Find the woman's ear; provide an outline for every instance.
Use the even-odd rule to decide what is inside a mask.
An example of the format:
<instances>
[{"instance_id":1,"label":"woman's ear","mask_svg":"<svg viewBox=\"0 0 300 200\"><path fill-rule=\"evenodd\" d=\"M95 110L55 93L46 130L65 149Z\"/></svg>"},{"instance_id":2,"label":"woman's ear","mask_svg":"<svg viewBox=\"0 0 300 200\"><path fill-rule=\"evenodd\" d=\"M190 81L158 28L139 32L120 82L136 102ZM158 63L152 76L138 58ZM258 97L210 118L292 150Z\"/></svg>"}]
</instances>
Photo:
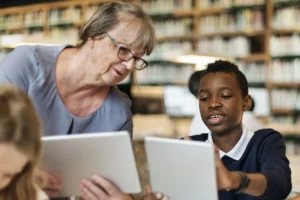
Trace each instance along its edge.
<instances>
[{"instance_id":1,"label":"woman's ear","mask_svg":"<svg viewBox=\"0 0 300 200\"><path fill-rule=\"evenodd\" d=\"M249 95L247 95L244 100L243 111L246 111L250 109L252 105L253 101L252 103L252 97Z\"/></svg>"}]
</instances>

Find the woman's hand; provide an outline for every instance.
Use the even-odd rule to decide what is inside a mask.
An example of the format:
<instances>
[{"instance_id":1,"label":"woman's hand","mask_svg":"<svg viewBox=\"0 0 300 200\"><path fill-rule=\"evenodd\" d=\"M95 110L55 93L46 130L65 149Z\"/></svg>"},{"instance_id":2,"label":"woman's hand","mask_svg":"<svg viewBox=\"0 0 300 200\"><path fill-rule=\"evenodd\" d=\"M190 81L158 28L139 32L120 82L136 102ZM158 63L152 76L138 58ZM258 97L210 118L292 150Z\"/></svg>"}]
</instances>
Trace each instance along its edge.
<instances>
[{"instance_id":1,"label":"woman's hand","mask_svg":"<svg viewBox=\"0 0 300 200\"><path fill-rule=\"evenodd\" d=\"M215 158L216 173L217 179L218 190L231 189L235 189L239 187L240 183L240 177L237 173L231 172L227 170L219 156L219 149L215 146L214 152Z\"/></svg>"},{"instance_id":2,"label":"woman's hand","mask_svg":"<svg viewBox=\"0 0 300 200\"><path fill-rule=\"evenodd\" d=\"M81 182L79 187L83 198L85 200L125 200L129 199L118 189L111 183L107 180L100 176L94 175L91 180L83 179Z\"/></svg>"},{"instance_id":3,"label":"woman's hand","mask_svg":"<svg viewBox=\"0 0 300 200\"><path fill-rule=\"evenodd\" d=\"M57 197L58 193L62 190L62 186L58 179L59 178L57 178L44 170L39 169L35 174L36 181L38 186L50 197L55 198L53 197Z\"/></svg>"}]
</instances>

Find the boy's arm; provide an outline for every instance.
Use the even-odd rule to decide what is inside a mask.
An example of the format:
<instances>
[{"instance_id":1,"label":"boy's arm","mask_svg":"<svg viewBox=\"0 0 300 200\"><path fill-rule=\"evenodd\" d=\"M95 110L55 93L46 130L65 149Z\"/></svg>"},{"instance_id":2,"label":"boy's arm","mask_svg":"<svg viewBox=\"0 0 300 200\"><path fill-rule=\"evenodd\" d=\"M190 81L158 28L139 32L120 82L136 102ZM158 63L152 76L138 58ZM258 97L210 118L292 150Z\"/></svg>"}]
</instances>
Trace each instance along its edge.
<instances>
[{"instance_id":1,"label":"boy's arm","mask_svg":"<svg viewBox=\"0 0 300 200\"><path fill-rule=\"evenodd\" d=\"M265 176L267 180L267 186L265 192L260 196L261 198L278 199L283 199L287 197L291 191L292 187L291 180L291 171L289 167L289 161L286 156L286 149L283 137L280 133L276 132L276 133L269 136L264 143L261 149L261 156L260 160L261 164L261 174Z\"/></svg>"},{"instance_id":2,"label":"boy's arm","mask_svg":"<svg viewBox=\"0 0 300 200\"><path fill-rule=\"evenodd\" d=\"M261 164L261 172L253 174L245 174L250 181L249 185L242 192L253 196L257 196L263 199L283 199L287 197L291 190L291 172L289 166L289 162L285 155L285 147L282 135L278 133L269 136L262 144L261 152L261 156L258 160ZM240 172L229 172L223 164L219 158L217 161L218 187L220 190L225 189L230 190L234 190L238 189L241 185L242 177Z\"/></svg>"}]
</instances>

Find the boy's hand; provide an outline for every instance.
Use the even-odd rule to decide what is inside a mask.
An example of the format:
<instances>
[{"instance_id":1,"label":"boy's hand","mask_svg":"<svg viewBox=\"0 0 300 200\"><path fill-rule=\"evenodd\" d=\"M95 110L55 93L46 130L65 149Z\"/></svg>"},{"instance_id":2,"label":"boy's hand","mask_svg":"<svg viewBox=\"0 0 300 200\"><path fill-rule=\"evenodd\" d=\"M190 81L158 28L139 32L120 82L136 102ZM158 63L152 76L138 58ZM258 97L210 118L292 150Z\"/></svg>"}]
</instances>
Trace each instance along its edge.
<instances>
[{"instance_id":1,"label":"boy's hand","mask_svg":"<svg viewBox=\"0 0 300 200\"><path fill-rule=\"evenodd\" d=\"M218 190L231 189L235 189L239 187L240 183L240 177L237 173L231 172L227 170L219 156L219 149L215 146L214 152L215 156L216 174L217 178L217 182Z\"/></svg>"},{"instance_id":2,"label":"boy's hand","mask_svg":"<svg viewBox=\"0 0 300 200\"><path fill-rule=\"evenodd\" d=\"M151 188L148 184L145 188L146 189L146 193L142 198L142 200L168 200L168 197L167 197L160 193L152 193Z\"/></svg>"}]
</instances>

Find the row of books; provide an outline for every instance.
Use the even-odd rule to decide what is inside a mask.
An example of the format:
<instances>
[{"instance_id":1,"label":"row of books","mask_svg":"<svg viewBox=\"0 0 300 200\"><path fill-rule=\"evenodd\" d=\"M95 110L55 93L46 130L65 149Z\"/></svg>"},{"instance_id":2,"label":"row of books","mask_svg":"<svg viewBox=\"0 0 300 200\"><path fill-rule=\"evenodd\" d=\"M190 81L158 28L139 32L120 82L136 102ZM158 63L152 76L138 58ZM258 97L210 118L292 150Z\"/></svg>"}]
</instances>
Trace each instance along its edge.
<instances>
[{"instance_id":1,"label":"row of books","mask_svg":"<svg viewBox=\"0 0 300 200\"><path fill-rule=\"evenodd\" d=\"M64 23L72 23L80 21L82 18L82 9L79 7L67 7L69 8L57 9L51 9L49 15L49 24L52 25Z\"/></svg>"},{"instance_id":2,"label":"row of books","mask_svg":"<svg viewBox=\"0 0 300 200\"><path fill-rule=\"evenodd\" d=\"M258 10L244 9L246 10L241 10L235 13L223 13L219 15L211 15L202 17L200 21L200 33L215 33L243 31L250 31L248 30L254 31L252 30L258 31L263 30L264 26L264 12Z\"/></svg>"},{"instance_id":3,"label":"row of books","mask_svg":"<svg viewBox=\"0 0 300 200\"><path fill-rule=\"evenodd\" d=\"M270 42L270 54L273 56L285 56L296 55L300 55L300 47L299 49L300 43L300 35L298 34L292 34L294 35L290 35L272 36Z\"/></svg>"},{"instance_id":4,"label":"row of books","mask_svg":"<svg viewBox=\"0 0 300 200\"><path fill-rule=\"evenodd\" d=\"M253 83L265 83L267 78L267 68L264 62L236 62L236 63L241 71L245 74L247 79L250 84Z\"/></svg>"},{"instance_id":5,"label":"row of books","mask_svg":"<svg viewBox=\"0 0 300 200\"><path fill-rule=\"evenodd\" d=\"M78 41L79 37L79 33L77 28L74 27L58 28L55 27L55 28L50 29L50 35L49 33L50 38L59 41L65 41L66 37L67 38L71 41Z\"/></svg>"},{"instance_id":6,"label":"row of books","mask_svg":"<svg viewBox=\"0 0 300 200\"><path fill-rule=\"evenodd\" d=\"M203 39L199 40L198 46L198 50L200 54L216 55L220 56L233 57L245 57L249 55L251 47L249 39L245 37L241 36L237 37L226 39L219 37L215 37L212 39Z\"/></svg>"},{"instance_id":7,"label":"row of books","mask_svg":"<svg viewBox=\"0 0 300 200\"><path fill-rule=\"evenodd\" d=\"M0 29L11 29L21 27L22 25L21 15L19 14L14 14L10 15L0 15Z\"/></svg>"},{"instance_id":8,"label":"row of books","mask_svg":"<svg viewBox=\"0 0 300 200\"><path fill-rule=\"evenodd\" d=\"M43 10L38 10L36 11L26 12L24 15L24 25L25 27L36 26L43 26L45 22L45 16L44 18L45 12L44 14Z\"/></svg>"},{"instance_id":9,"label":"row of books","mask_svg":"<svg viewBox=\"0 0 300 200\"><path fill-rule=\"evenodd\" d=\"M167 42L157 43L153 52L150 56L147 57L147 60L151 61L156 60L170 59L174 59L176 57L181 55L185 55L191 53L193 50L193 43L189 41L174 41L170 42L171 41Z\"/></svg>"},{"instance_id":10,"label":"row of books","mask_svg":"<svg viewBox=\"0 0 300 200\"><path fill-rule=\"evenodd\" d=\"M168 13L172 12L176 10L188 10L192 9L193 3L192 5L192 0L151 0L149 1L141 1L141 5L148 13L153 14Z\"/></svg>"},{"instance_id":11,"label":"row of books","mask_svg":"<svg viewBox=\"0 0 300 200\"><path fill-rule=\"evenodd\" d=\"M290 82L300 83L300 58L295 58L297 59L288 60L284 60L276 59L272 61L271 68L270 78L272 82L285 82L292 83Z\"/></svg>"},{"instance_id":12,"label":"row of books","mask_svg":"<svg viewBox=\"0 0 300 200\"><path fill-rule=\"evenodd\" d=\"M298 6L293 6L295 7L291 7L283 8L275 10L273 20L273 28L295 28L299 27L300 24L299 20L300 14L300 7Z\"/></svg>"},{"instance_id":13,"label":"row of books","mask_svg":"<svg viewBox=\"0 0 300 200\"><path fill-rule=\"evenodd\" d=\"M200 6L201 8L218 7L228 7L239 6L256 5L260 5L266 2L263 0L197 0L200 2Z\"/></svg>"},{"instance_id":14,"label":"row of books","mask_svg":"<svg viewBox=\"0 0 300 200\"><path fill-rule=\"evenodd\" d=\"M169 84L174 83L187 84L188 81L190 76L194 71L194 65L181 64L167 63L162 63L158 64L150 64L150 66L146 68L141 71L138 71L136 74L137 83L140 84Z\"/></svg>"},{"instance_id":15,"label":"row of books","mask_svg":"<svg viewBox=\"0 0 300 200\"><path fill-rule=\"evenodd\" d=\"M161 20L157 21L156 19L154 22L154 24L157 36L159 37L170 36L178 36L193 32L192 31L191 28L192 28L193 20L192 18L178 18L180 19L175 19Z\"/></svg>"},{"instance_id":16,"label":"row of books","mask_svg":"<svg viewBox=\"0 0 300 200\"><path fill-rule=\"evenodd\" d=\"M271 94L272 108L281 109L287 109L300 110L300 91L296 89L273 89L272 91L271 89Z\"/></svg>"},{"instance_id":17,"label":"row of books","mask_svg":"<svg viewBox=\"0 0 300 200\"><path fill-rule=\"evenodd\" d=\"M289 155L300 155L300 143L295 141L296 140L287 140L286 142L285 140L286 150L286 154Z\"/></svg>"}]
</instances>

